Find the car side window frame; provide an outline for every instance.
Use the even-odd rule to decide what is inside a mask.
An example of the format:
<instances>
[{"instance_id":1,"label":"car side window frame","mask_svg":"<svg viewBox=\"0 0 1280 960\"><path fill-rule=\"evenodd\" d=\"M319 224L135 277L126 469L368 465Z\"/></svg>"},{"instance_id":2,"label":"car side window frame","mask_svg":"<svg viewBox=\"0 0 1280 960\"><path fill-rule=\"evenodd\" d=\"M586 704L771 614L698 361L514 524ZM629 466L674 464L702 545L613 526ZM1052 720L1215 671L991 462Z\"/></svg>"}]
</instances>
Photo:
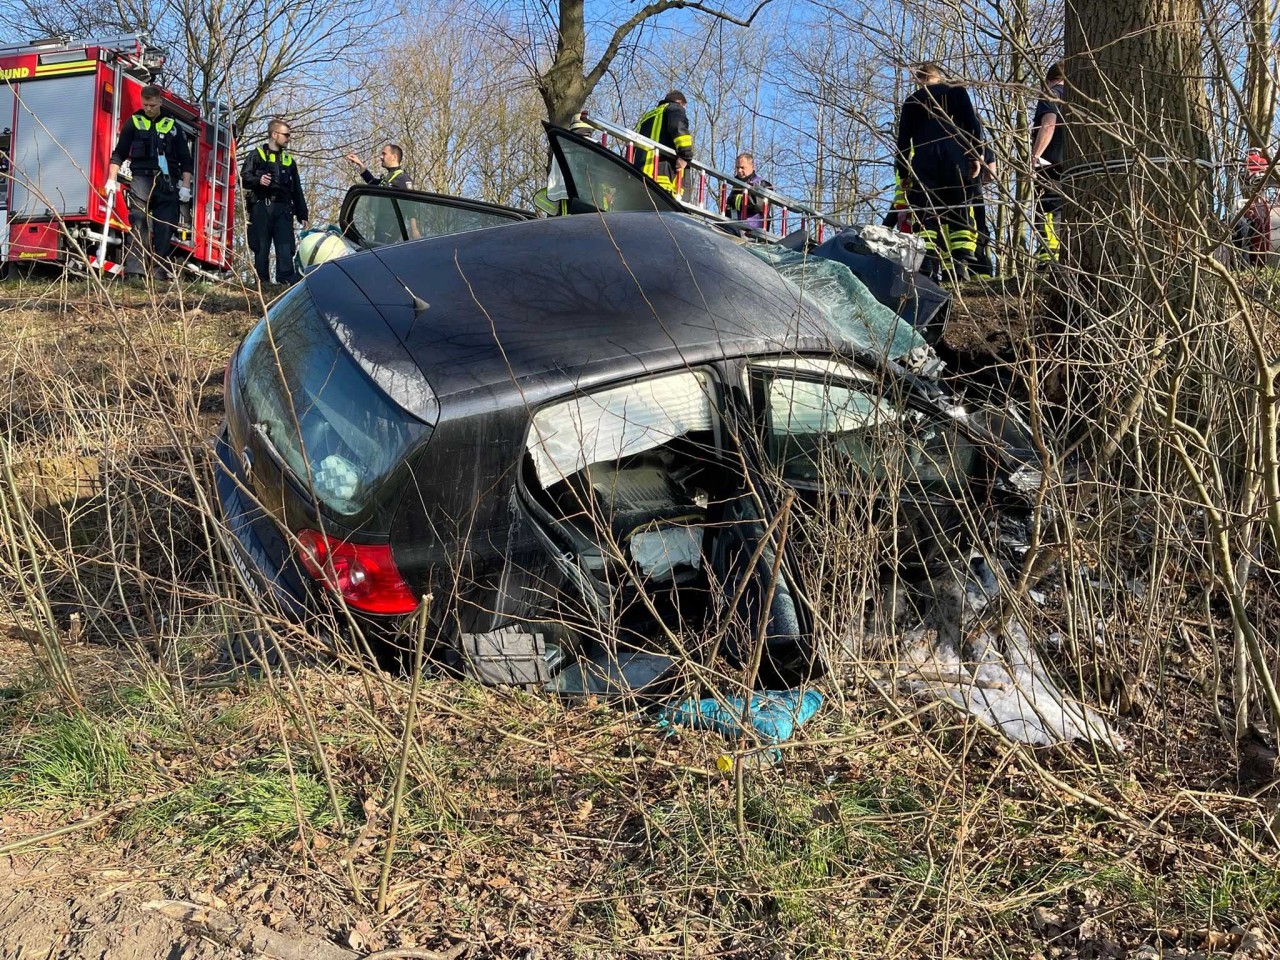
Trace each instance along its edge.
<instances>
[{"instance_id":1,"label":"car side window frame","mask_svg":"<svg viewBox=\"0 0 1280 960\"><path fill-rule=\"evenodd\" d=\"M590 203L575 180L572 167L565 152L566 143L573 149L597 158L604 164L604 169L616 169L621 179L632 180L643 187L649 199L654 202L653 212L685 212L684 208L664 189L640 170L628 163L624 158L592 141L543 121L552 153L552 161L559 169L560 177L567 191L570 199Z\"/></svg>"},{"instance_id":2,"label":"car side window frame","mask_svg":"<svg viewBox=\"0 0 1280 960\"><path fill-rule=\"evenodd\" d=\"M416 238L409 238L403 202L410 201L428 206L433 205L468 212L487 214L512 222L536 219L536 212L426 191L409 191L380 185L358 184L349 188L341 206L337 222L344 236L364 249L373 249L388 245L363 236L355 226L354 217L357 204L364 197L382 198L391 202L401 234L400 243Z\"/></svg>"}]
</instances>

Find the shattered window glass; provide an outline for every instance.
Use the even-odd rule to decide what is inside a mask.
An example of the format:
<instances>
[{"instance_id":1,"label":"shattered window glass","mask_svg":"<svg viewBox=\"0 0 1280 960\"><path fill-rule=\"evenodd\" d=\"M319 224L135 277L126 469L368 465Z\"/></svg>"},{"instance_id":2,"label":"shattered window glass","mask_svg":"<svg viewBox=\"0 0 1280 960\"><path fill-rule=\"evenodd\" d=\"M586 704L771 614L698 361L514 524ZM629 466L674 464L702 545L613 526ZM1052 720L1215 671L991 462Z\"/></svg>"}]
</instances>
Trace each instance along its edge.
<instances>
[{"instance_id":1,"label":"shattered window glass","mask_svg":"<svg viewBox=\"0 0 1280 960\"><path fill-rule=\"evenodd\" d=\"M845 482L857 477L908 487L922 493L938 494L961 490L974 466L977 448L953 423L897 404L871 390L817 377L770 376L767 383L767 447L771 458L785 480L812 482Z\"/></svg>"},{"instance_id":2,"label":"shattered window glass","mask_svg":"<svg viewBox=\"0 0 1280 960\"><path fill-rule=\"evenodd\" d=\"M810 256L773 244L748 244L745 249L774 266L783 277L794 284L821 309L836 336L872 353L899 362L915 348L931 349L912 325L878 301L846 265L825 258Z\"/></svg>"},{"instance_id":3,"label":"shattered window glass","mask_svg":"<svg viewBox=\"0 0 1280 960\"><path fill-rule=\"evenodd\" d=\"M901 464L903 446L902 414L887 402L850 388L816 380L802 380L779 377L770 382L767 396L770 452L785 479L811 481L823 479L824 465L837 463L842 471L852 470L865 476L883 478Z\"/></svg>"}]
</instances>

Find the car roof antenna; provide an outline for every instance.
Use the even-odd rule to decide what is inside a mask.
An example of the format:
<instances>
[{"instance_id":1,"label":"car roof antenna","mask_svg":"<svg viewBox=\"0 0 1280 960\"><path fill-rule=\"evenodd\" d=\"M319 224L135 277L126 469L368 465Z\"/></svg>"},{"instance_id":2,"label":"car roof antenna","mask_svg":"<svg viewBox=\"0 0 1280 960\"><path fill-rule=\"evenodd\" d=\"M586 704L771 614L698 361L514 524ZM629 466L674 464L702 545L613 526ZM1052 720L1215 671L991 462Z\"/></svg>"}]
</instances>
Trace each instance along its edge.
<instances>
[{"instance_id":1,"label":"car roof antenna","mask_svg":"<svg viewBox=\"0 0 1280 960\"><path fill-rule=\"evenodd\" d=\"M409 295L414 311L414 315L409 328L406 334L406 338L412 335L413 330L417 320L421 314L429 308L429 304L424 300L412 291L402 279L396 276L396 279Z\"/></svg>"},{"instance_id":2,"label":"car roof antenna","mask_svg":"<svg viewBox=\"0 0 1280 960\"><path fill-rule=\"evenodd\" d=\"M429 304L417 295L398 277L396 279L400 282L402 286L410 296L412 304L416 313L422 312L429 308Z\"/></svg>"}]
</instances>

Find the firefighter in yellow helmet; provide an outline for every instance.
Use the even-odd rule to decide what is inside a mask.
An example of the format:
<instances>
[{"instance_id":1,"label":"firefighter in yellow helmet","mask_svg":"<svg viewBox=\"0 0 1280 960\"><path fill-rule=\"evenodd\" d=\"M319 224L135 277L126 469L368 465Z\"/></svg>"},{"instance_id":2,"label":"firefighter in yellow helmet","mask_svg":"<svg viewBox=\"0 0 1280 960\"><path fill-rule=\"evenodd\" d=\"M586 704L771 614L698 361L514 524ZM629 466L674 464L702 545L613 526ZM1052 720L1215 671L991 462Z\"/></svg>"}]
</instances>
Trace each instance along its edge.
<instances>
[{"instance_id":1,"label":"firefighter in yellow helmet","mask_svg":"<svg viewBox=\"0 0 1280 960\"><path fill-rule=\"evenodd\" d=\"M664 156L655 150L636 147L633 164L665 189L676 195L680 192L682 171L693 158L693 143L686 112L687 100L680 90L670 90L658 105L642 116L636 127L639 134L673 150L677 157Z\"/></svg>"}]
</instances>

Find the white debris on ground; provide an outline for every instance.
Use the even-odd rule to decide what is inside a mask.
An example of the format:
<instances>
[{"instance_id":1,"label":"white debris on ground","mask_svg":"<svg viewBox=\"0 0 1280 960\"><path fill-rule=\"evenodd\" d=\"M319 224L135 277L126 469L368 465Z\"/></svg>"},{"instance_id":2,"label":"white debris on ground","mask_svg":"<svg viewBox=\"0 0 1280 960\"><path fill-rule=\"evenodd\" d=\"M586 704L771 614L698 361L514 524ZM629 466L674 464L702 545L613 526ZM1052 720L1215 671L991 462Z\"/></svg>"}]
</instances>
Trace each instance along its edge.
<instances>
[{"instance_id":1,"label":"white debris on ground","mask_svg":"<svg viewBox=\"0 0 1280 960\"><path fill-rule=\"evenodd\" d=\"M1121 753L1127 745L1099 712L1062 691L1040 657L1025 627L1014 615L981 627L979 617L988 610L995 584L989 575L968 584L957 604L939 600L933 613L959 622L919 625L903 634L904 646L896 678L900 686L920 699L944 699L1015 741L1038 745L1087 740Z\"/></svg>"}]
</instances>

